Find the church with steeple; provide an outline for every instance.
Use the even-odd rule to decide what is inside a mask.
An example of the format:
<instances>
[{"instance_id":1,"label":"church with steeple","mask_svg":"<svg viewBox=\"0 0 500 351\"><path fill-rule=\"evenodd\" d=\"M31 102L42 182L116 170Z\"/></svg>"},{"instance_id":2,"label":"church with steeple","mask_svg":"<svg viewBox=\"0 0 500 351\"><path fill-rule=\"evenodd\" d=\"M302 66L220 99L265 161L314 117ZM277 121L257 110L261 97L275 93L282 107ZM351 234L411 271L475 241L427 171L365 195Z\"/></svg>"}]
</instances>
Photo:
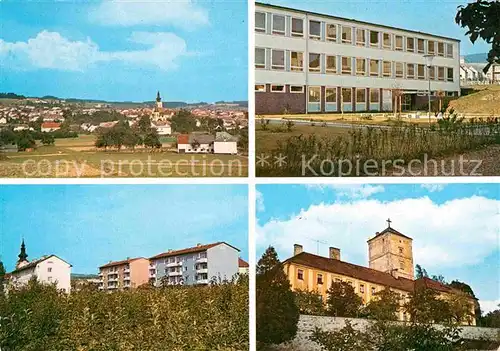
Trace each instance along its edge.
<instances>
[{"instance_id":1,"label":"church with steeple","mask_svg":"<svg viewBox=\"0 0 500 351\"><path fill-rule=\"evenodd\" d=\"M171 118L173 114L174 113L170 110L164 108L161 96L159 91L157 91L155 106L152 112L151 119L152 123L161 122L165 122Z\"/></svg>"},{"instance_id":2,"label":"church with steeple","mask_svg":"<svg viewBox=\"0 0 500 351\"><path fill-rule=\"evenodd\" d=\"M354 291L362 300L363 304L367 304L381 291L386 288L398 293L403 301L418 288L428 288L436 291L440 298L446 299L457 293L461 293L446 285L426 277L415 279L414 272L413 247L413 239L392 227L392 221L388 219L386 228L367 240L369 267L362 266L346 262L341 259L341 249L330 246L328 258L303 251L303 247L295 243L293 256L283 262L283 267L293 290L315 291L321 295L324 302L327 298L327 291L333 282L346 282L353 287ZM475 325L474 310L474 300L472 296L470 301L472 317L463 321L463 324ZM402 322L410 319L402 308L398 313L398 317Z\"/></svg>"},{"instance_id":3,"label":"church with steeple","mask_svg":"<svg viewBox=\"0 0 500 351\"><path fill-rule=\"evenodd\" d=\"M58 290L68 293L71 291L71 264L57 256L53 254L49 255L45 255L37 259L29 261L28 258L27 249L24 238L21 243L18 259L15 265L15 269L7 275L7 289L15 287L19 287L28 283L30 280L35 279L40 283L49 284L54 284Z\"/></svg>"}]
</instances>

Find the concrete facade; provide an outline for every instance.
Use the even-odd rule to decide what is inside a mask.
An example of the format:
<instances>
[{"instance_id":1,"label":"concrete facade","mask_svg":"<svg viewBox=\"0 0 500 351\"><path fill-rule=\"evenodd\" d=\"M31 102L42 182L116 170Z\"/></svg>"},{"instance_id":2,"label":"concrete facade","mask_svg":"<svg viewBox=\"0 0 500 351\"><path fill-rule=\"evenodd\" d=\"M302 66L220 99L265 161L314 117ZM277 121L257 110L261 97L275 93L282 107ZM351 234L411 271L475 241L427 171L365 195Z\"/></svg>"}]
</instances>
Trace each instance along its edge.
<instances>
[{"instance_id":1,"label":"concrete facade","mask_svg":"<svg viewBox=\"0 0 500 351\"><path fill-rule=\"evenodd\" d=\"M99 277L100 279L99 290L108 291L112 291L133 289L148 283L149 279L148 268L149 264L149 260L145 258L134 258L132 259L128 258L127 260L111 262L103 266L99 267Z\"/></svg>"},{"instance_id":2,"label":"concrete facade","mask_svg":"<svg viewBox=\"0 0 500 351\"><path fill-rule=\"evenodd\" d=\"M443 91L451 95L460 95L460 48L458 40L428 34L282 7L257 3L255 24L255 86L256 114L313 113L364 111L391 111L393 107L393 92L397 90L405 93L405 108L411 108L417 95L428 91L430 76L432 92ZM431 69L427 69L425 55L434 55Z\"/></svg>"}]
</instances>

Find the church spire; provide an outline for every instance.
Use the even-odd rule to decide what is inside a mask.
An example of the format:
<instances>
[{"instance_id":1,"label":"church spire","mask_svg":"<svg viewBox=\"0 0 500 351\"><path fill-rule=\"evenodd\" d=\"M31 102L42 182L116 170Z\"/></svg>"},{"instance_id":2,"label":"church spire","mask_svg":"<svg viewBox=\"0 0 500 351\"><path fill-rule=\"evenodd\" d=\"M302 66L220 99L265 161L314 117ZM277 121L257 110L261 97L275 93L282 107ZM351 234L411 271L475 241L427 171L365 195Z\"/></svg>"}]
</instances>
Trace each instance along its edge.
<instances>
[{"instance_id":1,"label":"church spire","mask_svg":"<svg viewBox=\"0 0 500 351\"><path fill-rule=\"evenodd\" d=\"M158 91L157 90L157 95L156 100L157 102L161 102L160 92Z\"/></svg>"},{"instance_id":2,"label":"church spire","mask_svg":"<svg viewBox=\"0 0 500 351\"><path fill-rule=\"evenodd\" d=\"M21 246L20 253L18 256L19 258L18 262L28 261L27 260L27 258L28 256L26 252L26 248L25 245L24 240L23 238Z\"/></svg>"}]
</instances>

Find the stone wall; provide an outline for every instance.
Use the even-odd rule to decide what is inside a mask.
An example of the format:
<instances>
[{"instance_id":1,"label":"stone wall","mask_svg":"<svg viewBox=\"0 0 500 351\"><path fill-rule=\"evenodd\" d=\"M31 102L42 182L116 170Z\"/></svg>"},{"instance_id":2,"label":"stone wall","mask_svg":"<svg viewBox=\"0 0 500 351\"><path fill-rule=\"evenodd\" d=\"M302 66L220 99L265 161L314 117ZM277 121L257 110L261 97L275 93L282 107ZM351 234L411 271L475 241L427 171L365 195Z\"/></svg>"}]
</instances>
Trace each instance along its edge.
<instances>
[{"instance_id":1,"label":"stone wall","mask_svg":"<svg viewBox=\"0 0 500 351\"><path fill-rule=\"evenodd\" d=\"M317 326L324 331L333 331L341 329L345 326L346 320L349 320L354 329L363 330L367 328L373 321L365 319L334 317L316 316L301 315L298 325L298 331L295 339L291 342L279 346L275 350L298 351L321 351L319 345L309 340L309 337ZM483 339L495 341L500 339L500 329L475 327L471 326L460 327L462 337L466 339L478 340ZM439 328L443 326L436 325Z\"/></svg>"}]
</instances>

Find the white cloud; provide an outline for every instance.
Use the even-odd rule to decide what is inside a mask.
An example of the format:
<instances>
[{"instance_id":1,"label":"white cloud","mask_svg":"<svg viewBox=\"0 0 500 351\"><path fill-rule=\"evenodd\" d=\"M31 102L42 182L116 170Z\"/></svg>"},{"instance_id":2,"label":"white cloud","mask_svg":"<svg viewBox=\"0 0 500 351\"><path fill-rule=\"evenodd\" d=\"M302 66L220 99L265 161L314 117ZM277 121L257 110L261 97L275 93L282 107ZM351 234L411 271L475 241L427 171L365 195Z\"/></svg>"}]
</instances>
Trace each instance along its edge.
<instances>
[{"instance_id":1,"label":"white cloud","mask_svg":"<svg viewBox=\"0 0 500 351\"><path fill-rule=\"evenodd\" d=\"M367 266L367 240L386 227L385 219L389 217L393 220L392 227L413 239L414 263L423 265L428 270L439 272L439 268L476 264L498 247L499 234L498 225L500 221L499 208L500 202L482 197L475 196L470 198L457 199L441 204L435 204L427 197L386 202L374 200L360 200L347 203L338 202L331 204L313 205L287 220L272 220L258 227L256 235L258 248L274 245L284 259L292 254L294 243L302 244L305 251L316 253L315 239L325 241L329 244L322 246L320 254L327 255L327 246L341 247L343 259Z\"/></svg>"},{"instance_id":2,"label":"white cloud","mask_svg":"<svg viewBox=\"0 0 500 351\"><path fill-rule=\"evenodd\" d=\"M89 38L85 41L72 41L62 36L57 32L50 32L45 30L24 42L7 42L0 39L0 63L20 69L34 69L38 68L71 71L83 71L91 65L101 62L119 61L124 63L145 66L154 66L163 70L175 69L177 65L176 61L179 57L189 55L186 43L183 39L172 33L160 32L156 33L146 32L133 32L129 39L131 43L143 45L147 48L127 51L101 51L96 43Z\"/></svg>"},{"instance_id":3,"label":"white cloud","mask_svg":"<svg viewBox=\"0 0 500 351\"><path fill-rule=\"evenodd\" d=\"M422 188L430 192L438 192L443 191L446 185L444 184L433 184L427 183L429 184L421 184L421 188Z\"/></svg>"},{"instance_id":4,"label":"white cloud","mask_svg":"<svg viewBox=\"0 0 500 351\"><path fill-rule=\"evenodd\" d=\"M500 306L500 299L496 299L498 300L480 300L479 303L483 314L486 314L495 310L500 309L499 304Z\"/></svg>"},{"instance_id":5,"label":"white cloud","mask_svg":"<svg viewBox=\"0 0 500 351\"><path fill-rule=\"evenodd\" d=\"M265 210L264 199L263 194L257 190L256 191L256 209L258 212L262 212Z\"/></svg>"},{"instance_id":6,"label":"white cloud","mask_svg":"<svg viewBox=\"0 0 500 351\"><path fill-rule=\"evenodd\" d=\"M190 0L153 0L149 1L123 0L105 0L93 9L90 14L90 19L94 22L104 25L115 26L159 25L171 25L187 29L192 29L209 24L209 19L207 11Z\"/></svg>"},{"instance_id":7,"label":"white cloud","mask_svg":"<svg viewBox=\"0 0 500 351\"><path fill-rule=\"evenodd\" d=\"M367 198L377 193L385 191L385 188L381 185L374 185L352 184L309 184L305 186L311 190L318 190L323 192L329 189L334 190L336 193L337 198L341 198L358 199Z\"/></svg>"}]
</instances>

